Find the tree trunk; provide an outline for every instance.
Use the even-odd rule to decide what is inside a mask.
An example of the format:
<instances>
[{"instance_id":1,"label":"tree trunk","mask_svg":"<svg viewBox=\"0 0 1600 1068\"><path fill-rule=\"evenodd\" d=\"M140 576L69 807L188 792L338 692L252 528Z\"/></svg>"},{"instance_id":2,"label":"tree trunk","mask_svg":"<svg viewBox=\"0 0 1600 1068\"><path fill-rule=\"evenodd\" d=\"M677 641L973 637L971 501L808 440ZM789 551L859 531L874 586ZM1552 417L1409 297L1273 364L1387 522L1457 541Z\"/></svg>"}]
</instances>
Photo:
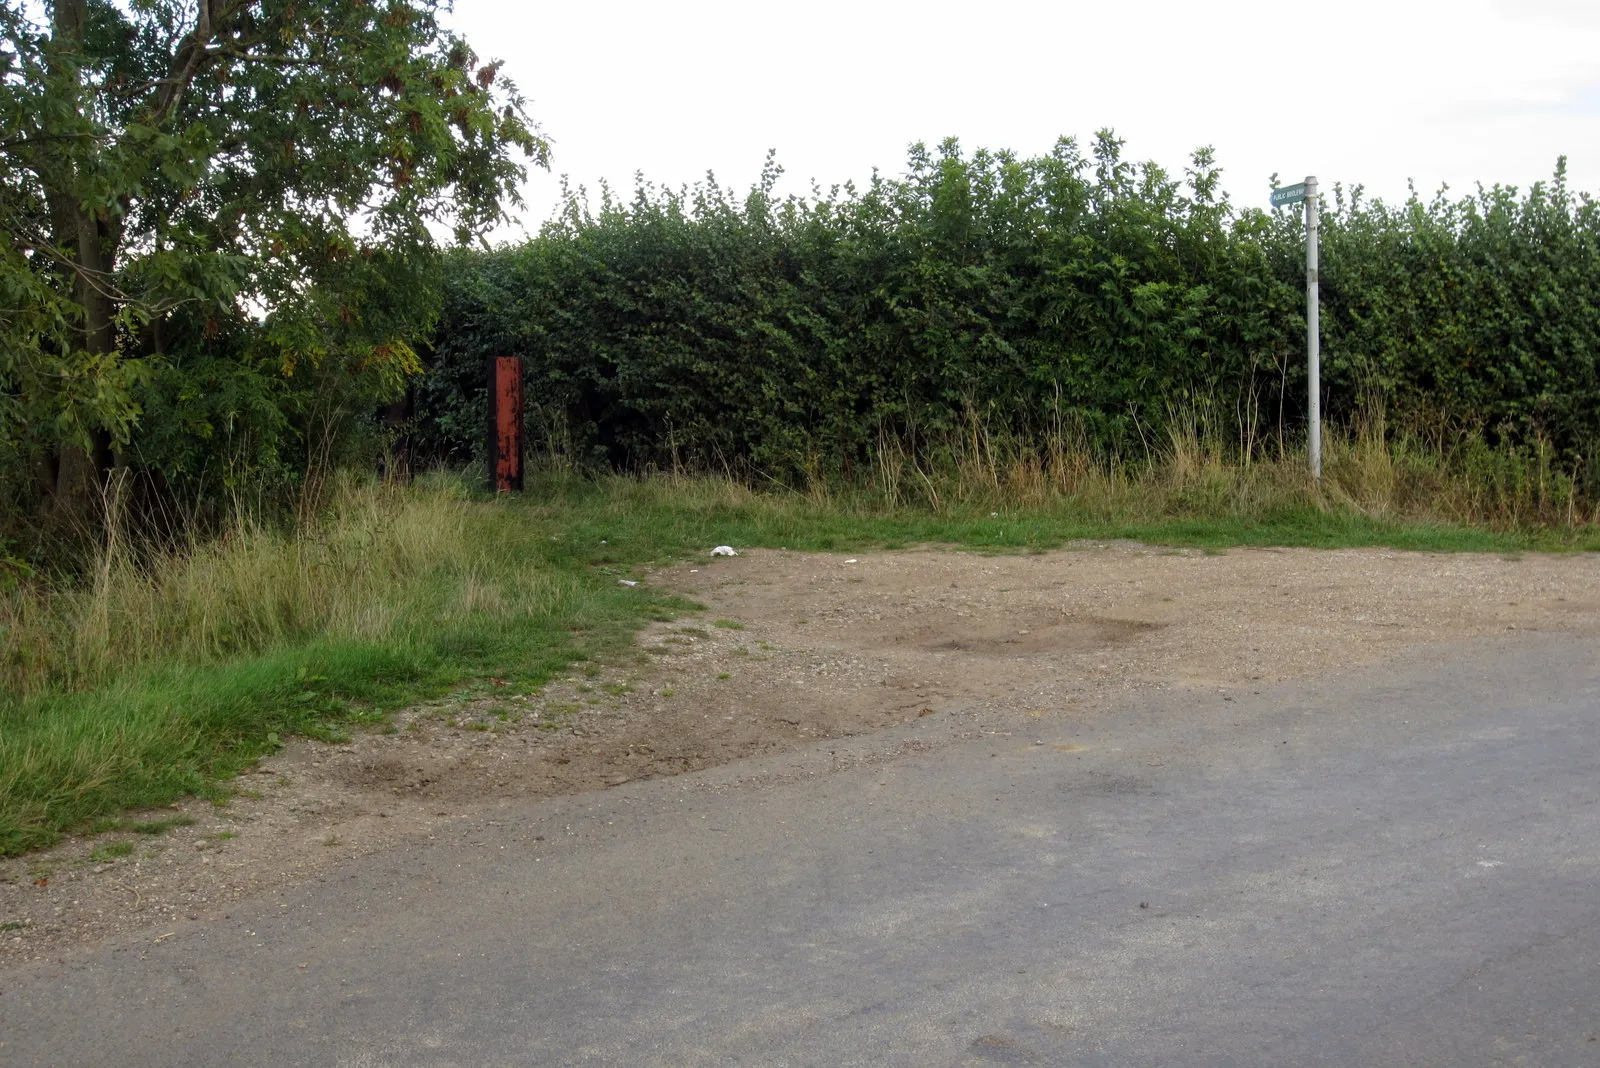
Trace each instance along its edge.
<instances>
[{"instance_id":1,"label":"tree trunk","mask_svg":"<svg viewBox=\"0 0 1600 1068\"><path fill-rule=\"evenodd\" d=\"M116 351L115 303L111 296L122 221L104 212L92 214L68 192L52 189L49 198L56 245L63 251L73 251L76 268L75 288L83 314L80 338L85 351L99 356ZM100 428L93 428L88 445L64 445L54 465L54 506L68 518L89 520L113 461L111 434ZM54 16L54 35L66 50L81 56L87 16L87 0L56 0ZM81 100L73 99L73 107L81 106Z\"/></svg>"}]
</instances>

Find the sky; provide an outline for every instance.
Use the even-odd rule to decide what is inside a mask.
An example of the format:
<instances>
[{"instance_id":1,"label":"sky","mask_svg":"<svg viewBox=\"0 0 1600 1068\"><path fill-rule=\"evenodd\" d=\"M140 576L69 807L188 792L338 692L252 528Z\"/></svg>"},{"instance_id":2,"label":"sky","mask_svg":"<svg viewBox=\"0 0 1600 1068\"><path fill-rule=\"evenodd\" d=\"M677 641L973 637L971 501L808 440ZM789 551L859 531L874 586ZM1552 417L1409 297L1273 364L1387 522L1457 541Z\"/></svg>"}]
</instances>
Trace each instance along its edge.
<instances>
[{"instance_id":1,"label":"sky","mask_svg":"<svg viewBox=\"0 0 1600 1068\"><path fill-rule=\"evenodd\" d=\"M530 176L520 223L535 231L558 204L560 175L593 190L601 178L627 193L637 171L660 185L692 184L711 169L723 185L744 188L756 179L769 148L785 169L781 193L902 171L908 145L956 136L964 145L1043 155L1062 134L1087 144L1097 128L1110 127L1127 142L1125 154L1181 172L1195 146L1212 145L1235 204L1265 206L1274 172L1287 184L1314 173L1325 189L1338 181L1391 201L1405 198L1409 181L1429 195L1445 183L1462 194L1482 184L1526 185L1549 177L1564 154L1573 187L1600 193L1600 0L1357 0L1319 5L1261 0L1058 2L903 0L768 2L591 0L563 3L456 0L454 25L483 57L501 59L553 146L551 171Z\"/></svg>"}]
</instances>

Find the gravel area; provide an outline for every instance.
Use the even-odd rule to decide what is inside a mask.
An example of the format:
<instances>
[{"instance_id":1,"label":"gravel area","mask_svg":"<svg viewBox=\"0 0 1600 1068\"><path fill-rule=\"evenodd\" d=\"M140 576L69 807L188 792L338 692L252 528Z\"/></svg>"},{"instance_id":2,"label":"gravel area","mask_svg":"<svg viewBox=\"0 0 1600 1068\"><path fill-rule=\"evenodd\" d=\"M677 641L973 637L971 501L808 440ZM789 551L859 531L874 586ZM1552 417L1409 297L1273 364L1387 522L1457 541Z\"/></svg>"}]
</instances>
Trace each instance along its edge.
<instances>
[{"instance_id":1,"label":"gravel area","mask_svg":"<svg viewBox=\"0 0 1600 1068\"><path fill-rule=\"evenodd\" d=\"M1600 557L1417 554L1377 550L1171 550L1127 544L1088 544L1037 555L991 555L935 549L843 555L761 551L664 570L648 579L708 605L697 617L650 626L629 654L525 694L494 686L405 711L390 725L337 746L298 740L238 780L235 799L220 808L196 799L137 818L193 820L159 835L120 833L66 840L49 850L0 862L0 963L60 957L112 935L161 941L178 922L226 916L239 901L308 879L325 877L332 864L482 818L527 799L599 789L856 735L915 718L939 717L948 738L983 730L986 716L1023 710L1036 717L1089 716L1112 696L1147 687L1232 692L1345 667L1410 662L1441 642L1535 631L1600 632Z\"/></svg>"}]
</instances>

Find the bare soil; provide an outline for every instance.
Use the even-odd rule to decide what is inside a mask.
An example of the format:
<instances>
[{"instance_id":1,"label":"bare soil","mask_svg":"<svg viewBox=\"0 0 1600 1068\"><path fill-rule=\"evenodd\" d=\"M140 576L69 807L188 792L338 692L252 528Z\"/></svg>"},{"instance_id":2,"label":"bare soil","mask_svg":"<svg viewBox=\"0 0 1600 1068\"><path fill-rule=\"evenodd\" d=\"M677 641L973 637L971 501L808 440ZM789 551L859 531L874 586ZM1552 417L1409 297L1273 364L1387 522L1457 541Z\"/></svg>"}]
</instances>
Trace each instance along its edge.
<instances>
[{"instance_id":1,"label":"bare soil","mask_svg":"<svg viewBox=\"0 0 1600 1068\"><path fill-rule=\"evenodd\" d=\"M337 745L298 740L237 781L235 798L221 808L195 799L142 818L182 815L195 821L157 836L120 833L66 840L49 850L0 862L0 962L56 957L114 934L160 941L180 922L223 916L239 901L318 875L330 866L526 800L672 775L934 715L977 731L987 715L1086 716L1115 695L1144 687L1234 691L1357 665L1380 665L1427 655L1430 644L1543 630L1600 634L1600 556L1435 555L1384 551L1234 550L1220 554L1098 543L1039 555L987 555L933 549L843 556L763 551L661 571L650 579L709 606L699 617L648 627L630 656L581 669L533 694L492 685L396 715L393 724ZM114 858L105 847L129 841L132 853Z\"/></svg>"}]
</instances>

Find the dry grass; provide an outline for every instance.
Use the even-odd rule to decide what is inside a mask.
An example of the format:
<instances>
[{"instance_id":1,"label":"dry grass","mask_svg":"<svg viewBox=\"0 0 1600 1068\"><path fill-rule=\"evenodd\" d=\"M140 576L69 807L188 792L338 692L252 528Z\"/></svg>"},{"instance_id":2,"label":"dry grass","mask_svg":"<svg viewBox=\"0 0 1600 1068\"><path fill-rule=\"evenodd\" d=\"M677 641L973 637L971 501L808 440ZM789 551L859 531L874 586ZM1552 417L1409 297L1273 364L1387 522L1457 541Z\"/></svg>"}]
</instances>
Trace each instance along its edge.
<instances>
[{"instance_id":1,"label":"dry grass","mask_svg":"<svg viewBox=\"0 0 1600 1068\"><path fill-rule=\"evenodd\" d=\"M389 635L406 606L394 593L451 561L470 572L475 543L464 535L471 505L458 483L439 478L412 489L348 482L330 495L331 507L322 518L295 531L265 524L241 512L222 536L173 548L131 544L115 499L107 509L112 518L88 574L73 584L27 584L0 598L0 685L13 694L95 686L126 670L155 662L207 663L237 653L266 649L314 635L373 640Z\"/></svg>"},{"instance_id":2,"label":"dry grass","mask_svg":"<svg viewBox=\"0 0 1600 1068\"><path fill-rule=\"evenodd\" d=\"M1462 434L1447 443L1389 431L1381 417L1360 421L1354 429L1328 428L1323 441L1323 478L1312 478L1306 448L1269 443L1228 441L1205 419L1192 410L1172 413L1164 439L1148 441L1141 457L1109 456L1092 451L1082 430L1066 423L1032 439L994 431L975 418L939 446L912 457L896 439L880 439L867 491L890 507L924 507L936 512L991 507L1007 510L1049 510L1064 507L1109 521L1135 521L1186 516L1245 517L1306 507L1352 511L1373 519L1475 526L1500 531L1583 528L1600 522L1600 502L1583 499L1578 471L1563 469L1544 442L1522 449L1490 448L1479 435ZM859 497L860 489L814 478L807 490L814 502Z\"/></svg>"}]
</instances>

